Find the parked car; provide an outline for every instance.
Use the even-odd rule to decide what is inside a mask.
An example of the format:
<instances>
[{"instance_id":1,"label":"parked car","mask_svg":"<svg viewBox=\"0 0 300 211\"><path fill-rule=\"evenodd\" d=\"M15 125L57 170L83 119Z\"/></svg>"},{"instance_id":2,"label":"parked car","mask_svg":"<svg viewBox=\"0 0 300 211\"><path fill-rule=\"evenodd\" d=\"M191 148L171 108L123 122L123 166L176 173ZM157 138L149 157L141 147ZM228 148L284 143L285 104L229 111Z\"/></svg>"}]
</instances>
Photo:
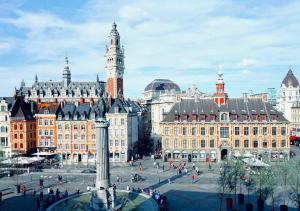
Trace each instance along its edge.
<instances>
[{"instance_id":1,"label":"parked car","mask_svg":"<svg viewBox=\"0 0 300 211\"><path fill-rule=\"evenodd\" d=\"M86 170L82 170L81 173L96 173L96 170L90 169L84 169Z\"/></svg>"}]
</instances>

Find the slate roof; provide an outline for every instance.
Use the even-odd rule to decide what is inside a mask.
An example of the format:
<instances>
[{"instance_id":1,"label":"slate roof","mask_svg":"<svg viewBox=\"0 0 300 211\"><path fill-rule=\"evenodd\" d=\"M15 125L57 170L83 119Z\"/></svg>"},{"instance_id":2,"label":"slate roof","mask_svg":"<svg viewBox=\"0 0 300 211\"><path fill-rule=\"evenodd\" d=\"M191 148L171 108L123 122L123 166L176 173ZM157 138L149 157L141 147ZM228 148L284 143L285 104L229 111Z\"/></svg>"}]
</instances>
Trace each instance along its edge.
<instances>
[{"instance_id":1,"label":"slate roof","mask_svg":"<svg viewBox=\"0 0 300 211\"><path fill-rule=\"evenodd\" d=\"M33 102L28 103L24 101L23 97L17 97L17 98L11 110L11 119L14 120L34 120L34 113L32 113L32 108L36 107L35 106L35 103Z\"/></svg>"},{"instance_id":2,"label":"slate roof","mask_svg":"<svg viewBox=\"0 0 300 211\"><path fill-rule=\"evenodd\" d=\"M58 110L59 110L60 104L58 103L41 103L43 104L38 104L38 114L47 114L44 112L47 112L49 114L57 114Z\"/></svg>"},{"instance_id":3,"label":"slate roof","mask_svg":"<svg viewBox=\"0 0 300 211\"><path fill-rule=\"evenodd\" d=\"M259 114L257 115L266 114L267 116L267 121L270 121L270 115L272 114L276 115L276 120L282 122L288 122L288 120L284 118L283 113L279 112L272 107L270 103L264 102L260 99L248 99L245 101L241 98L228 98L227 104L219 106L213 102L213 98L209 99L183 99L179 102L175 103L168 114L165 117L162 122L175 122L174 118L175 114L182 115L186 114L188 118L187 121L192 123L192 114L200 115L201 114L205 114L206 117L205 122L210 122L210 115L213 114L216 116L215 122L220 122L219 115L220 112L227 112L230 114L237 114L237 122L242 122L243 114L248 114L248 121L253 121L253 114Z\"/></svg>"},{"instance_id":4,"label":"slate roof","mask_svg":"<svg viewBox=\"0 0 300 211\"><path fill-rule=\"evenodd\" d=\"M72 104L68 103L70 104L65 104L62 109L61 107L59 111L58 110L58 115L62 115L61 116L62 119L60 120L66 120L65 116L68 115L70 120L71 118L72 120L74 112L76 108L75 104Z\"/></svg>"},{"instance_id":5,"label":"slate roof","mask_svg":"<svg viewBox=\"0 0 300 211\"><path fill-rule=\"evenodd\" d=\"M282 82L282 86L283 84L287 87L291 86L295 88L299 86L299 83L297 79L293 73L291 69L290 69L285 77Z\"/></svg>"},{"instance_id":6,"label":"slate roof","mask_svg":"<svg viewBox=\"0 0 300 211\"><path fill-rule=\"evenodd\" d=\"M156 79L149 84L148 84L144 90L145 91L169 91L171 90L180 91L180 88L177 84L170 80L166 79Z\"/></svg>"}]
</instances>

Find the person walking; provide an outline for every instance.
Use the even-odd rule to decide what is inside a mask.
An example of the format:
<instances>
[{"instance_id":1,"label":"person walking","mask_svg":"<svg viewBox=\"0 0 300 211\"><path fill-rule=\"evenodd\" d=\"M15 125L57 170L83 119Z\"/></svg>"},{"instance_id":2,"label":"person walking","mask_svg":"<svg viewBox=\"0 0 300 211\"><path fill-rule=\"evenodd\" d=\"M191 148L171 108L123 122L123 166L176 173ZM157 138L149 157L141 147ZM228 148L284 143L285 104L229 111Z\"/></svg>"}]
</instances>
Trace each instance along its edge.
<instances>
[{"instance_id":1,"label":"person walking","mask_svg":"<svg viewBox=\"0 0 300 211\"><path fill-rule=\"evenodd\" d=\"M33 192L33 198L37 197L36 196L36 191L34 187Z\"/></svg>"},{"instance_id":2,"label":"person walking","mask_svg":"<svg viewBox=\"0 0 300 211\"><path fill-rule=\"evenodd\" d=\"M0 191L0 205L2 202L2 195L3 195L2 191Z\"/></svg>"},{"instance_id":3,"label":"person walking","mask_svg":"<svg viewBox=\"0 0 300 211\"><path fill-rule=\"evenodd\" d=\"M195 179L195 174L192 174L192 185L194 183Z\"/></svg>"},{"instance_id":4,"label":"person walking","mask_svg":"<svg viewBox=\"0 0 300 211\"><path fill-rule=\"evenodd\" d=\"M171 183L171 179L169 177L168 182L170 185Z\"/></svg>"},{"instance_id":5,"label":"person walking","mask_svg":"<svg viewBox=\"0 0 300 211\"><path fill-rule=\"evenodd\" d=\"M40 196L40 200L43 201L43 191L41 189Z\"/></svg>"},{"instance_id":6,"label":"person walking","mask_svg":"<svg viewBox=\"0 0 300 211\"><path fill-rule=\"evenodd\" d=\"M193 170L195 170L195 163L193 161L192 166Z\"/></svg>"},{"instance_id":7,"label":"person walking","mask_svg":"<svg viewBox=\"0 0 300 211\"><path fill-rule=\"evenodd\" d=\"M162 165L162 171L164 172L165 167L166 166Z\"/></svg>"}]
</instances>

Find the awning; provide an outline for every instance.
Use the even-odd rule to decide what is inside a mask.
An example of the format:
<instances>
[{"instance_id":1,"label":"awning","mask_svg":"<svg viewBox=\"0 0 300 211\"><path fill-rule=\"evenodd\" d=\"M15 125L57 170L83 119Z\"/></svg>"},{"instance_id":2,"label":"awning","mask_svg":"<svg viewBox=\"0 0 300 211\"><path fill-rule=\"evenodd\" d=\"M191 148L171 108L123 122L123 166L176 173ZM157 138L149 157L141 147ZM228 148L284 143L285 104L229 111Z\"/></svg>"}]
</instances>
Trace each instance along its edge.
<instances>
[{"instance_id":1,"label":"awning","mask_svg":"<svg viewBox=\"0 0 300 211\"><path fill-rule=\"evenodd\" d=\"M188 152L186 151L182 151L182 154L188 154Z\"/></svg>"},{"instance_id":2,"label":"awning","mask_svg":"<svg viewBox=\"0 0 300 211\"><path fill-rule=\"evenodd\" d=\"M180 153L180 151L176 150L175 149L173 153Z\"/></svg>"},{"instance_id":3,"label":"awning","mask_svg":"<svg viewBox=\"0 0 300 211\"><path fill-rule=\"evenodd\" d=\"M198 151L194 151L191 153L196 154L198 153Z\"/></svg>"},{"instance_id":4,"label":"awning","mask_svg":"<svg viewBox=\"0 0 300 211\"><path fill-rule=\"evenodd\" d=\"M31 155L40 156L48 156L55 155L55 153L45 152L38 152Z\"/></svg>"},{"instance_id":5,"label":"awning","mask_svg":"<svg viewBox=\"0 0 300 211\"><path fill-rule=\"evenodd\" d=\"M165 153L170 153L170 150L165 150Z\"/></svg>"},{"instance_id":6,"label":"awning","mask_svg":"<svg viewBox=\"0 0 300 211\"><path fill-rule=\"evenodd\" d=\"M265 163L258 159L254 158L244 158L243 161L250 166L259 167L268 167L269 165Z\"/></svg>"}]
</instances>

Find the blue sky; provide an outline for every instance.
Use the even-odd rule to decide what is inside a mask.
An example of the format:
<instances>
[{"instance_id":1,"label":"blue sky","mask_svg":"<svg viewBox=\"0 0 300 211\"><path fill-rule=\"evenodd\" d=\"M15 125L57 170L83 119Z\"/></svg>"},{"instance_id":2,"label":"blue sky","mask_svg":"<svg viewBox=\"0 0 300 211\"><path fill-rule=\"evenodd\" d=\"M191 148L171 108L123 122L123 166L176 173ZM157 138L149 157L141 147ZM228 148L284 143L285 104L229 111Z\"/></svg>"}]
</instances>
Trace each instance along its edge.
<instances>
[{"instance_id":1,"label":"blue sky","mask_svg":"<svg viewBox=\"0 0 300 211\"><path fill-rule=\"evenodd\" d=\"M202 91L210 93L214 92L218 69L222 70L226 84L226 89L230 96L236 97L251 89L255 92L265 91L269 87L279 88L282 80L291 65L295 74L299 79L300 61L300 1L282 0L219 1L215 0L204 1L194 0L185 1L177 0L137 0L133 1L92 0L88 1L76 0L55 1L51 0L32 0L28 1L16 0L0 0L0 96L10 96L15 86L18 86L23 78L28 86L33 83L35 74L42 80L61 80L65 54L68 55L73 80L96 80L97 72L101 80L105 80L106 74L104 67L104 50L113 20L117 22L121 37L121 41L125 48L125 62L124 87L126 97L135 98L141 97L144 87L155 78L167 78L173 80L183 89L190 87L194 84Z\"/></svg>"}]
</instances>

